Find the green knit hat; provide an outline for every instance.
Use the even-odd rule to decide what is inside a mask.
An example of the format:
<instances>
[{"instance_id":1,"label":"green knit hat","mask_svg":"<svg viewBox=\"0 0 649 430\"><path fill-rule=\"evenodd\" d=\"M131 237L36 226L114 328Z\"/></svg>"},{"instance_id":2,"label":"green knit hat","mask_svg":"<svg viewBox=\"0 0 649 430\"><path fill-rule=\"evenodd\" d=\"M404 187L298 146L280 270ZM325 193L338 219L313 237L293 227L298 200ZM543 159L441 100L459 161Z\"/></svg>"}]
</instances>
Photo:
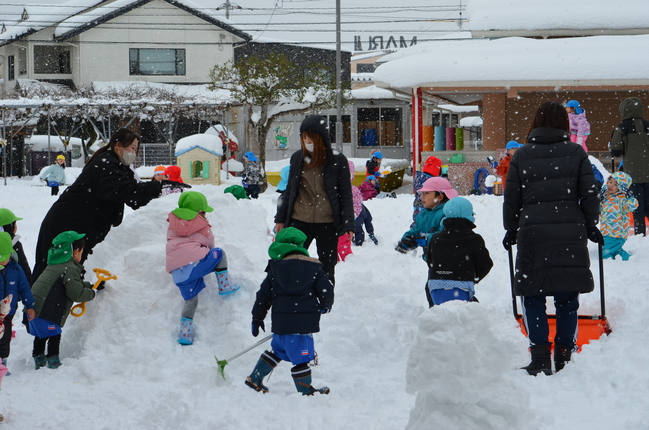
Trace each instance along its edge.
<instances>
[{"instance_id":1,"label":"green knit hat","mask_svg":"<svg viewBox=\"0 0 649 430\"><path fill-rule=\"evenodd\" d=\"M14 213L10 210L5 208L1 208L3 209L0 209L0 226L3 226L8 225L18 220L22 220L22 218L20 218L14 215Z\"/></svg>"},{"instance_id":2,"label":"green knit hat","mask_svg":"<svg viewBox=\"0 0 649 430\"><path fill-rule=\"evenodd\" d=\"M9 233L5 232L0 232L0 263L9 260L13 251L12 239Z\"/></svg>"},{"instance_id":3,"label":"green knit hat","mask_svg":"<svg viewBox=\"0 0 649 430\"><path fill-rule=\"evenodd\" d=\"M76 231L66 231L58 235L53 239L52 244L53 246L48 250L47 263L50 264L58 264L68 262L73 256L73 248L72 243L86 236L85 234L74 232Z\"/></svg>"},{"instance_id":4,"label":"green knit hat","mask_svg":"<svg viewBox=\"0 0 649 430\"><path fill-rule=\"evenodd\" d=\"M186 220L193 220L197 215L199 211L212 212L214 209L208 205L206 197L202 193L194 191L182 192L178 202L178 207L172 211L178 218Z\"/></svg>"},{"instance_id":5,"label":"green knit hat","mask_svg":"<svg viewBox=\"0 0 649 430\"><path fill-rule=\"evenodd\" d=\"M270 246L268 252L269 256L273 259L280 260L284 258L287 254L294 252L298 252L303 254L309 256L308 250L303 247L304 242L306 241L307 237L303 232L296 228L292 227L288 227L281 230L276 236L274 241Z\"/></svg>"}]
</instances>

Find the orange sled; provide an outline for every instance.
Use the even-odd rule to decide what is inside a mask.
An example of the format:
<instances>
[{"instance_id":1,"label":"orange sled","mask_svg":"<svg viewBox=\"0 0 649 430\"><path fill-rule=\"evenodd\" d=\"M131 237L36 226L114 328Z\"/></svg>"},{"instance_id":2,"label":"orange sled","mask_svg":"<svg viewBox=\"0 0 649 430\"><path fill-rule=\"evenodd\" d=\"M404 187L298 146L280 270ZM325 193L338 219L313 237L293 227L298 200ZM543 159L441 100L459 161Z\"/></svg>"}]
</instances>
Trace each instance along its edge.
<instances>
[{"instance_id":1,"label":"orange sled","mask_svg":"<svg viewBox=\"0 0 649 430\"><path fill-rule=\"evenodd\" d=\"M605 313L604 276L602 250L602 245L599 243L598 248L599 272L601 315L578 315L578 336L577 340L578 352L580 352L584 344L588 344L592 340L597 340L604 334L609 335L612 331ZM527 337L527 334L523 320L522 315L518 313L516 297L513 290L514 280L514 265L512 252L510 247L509 253L510 280L512 296L513 312L515 317L521 328L522 333ZM548 315L549 335L549 341L553 343L556 331L556 315Z\"/></svg>"}]
</instances>

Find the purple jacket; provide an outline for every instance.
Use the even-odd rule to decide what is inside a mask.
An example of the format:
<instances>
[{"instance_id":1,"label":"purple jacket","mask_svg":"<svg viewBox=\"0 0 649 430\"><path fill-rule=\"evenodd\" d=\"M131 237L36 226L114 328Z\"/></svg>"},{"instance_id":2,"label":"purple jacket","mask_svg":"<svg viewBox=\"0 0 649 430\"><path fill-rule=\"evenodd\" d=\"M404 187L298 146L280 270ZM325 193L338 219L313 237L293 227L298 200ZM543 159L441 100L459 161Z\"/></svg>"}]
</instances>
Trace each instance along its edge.
<instances>
[{"instance_id":1,"label":"purple jacket","mask_svg":"<svg viewBox=\"0 0 649 430\"><path fill-rule=\"evenodd\" d=\"M167 233L166 256L166 271L171 273L171 271L200 260L205 257L211 248L214 248L214 237L209 222L199 214L192 220L186 220L178 218L175 214L170 213L168 217L169 226Z\"/></svg>"},{"instance_id":2,"label":"purple jacket","mask_svg":"<svg viewBox=\"0 0 649 430\"><path fill-rule=\"evenodd\" d=\"M590 125L586 118L586 114L585 109L581 114L577 114L574 112L568 114L570 123L570 130L571 134L575 134L579 136L586 136L590 134Z\"/></svg>"},{"instance_id":3,"label":"purple jacket","mask_svg":"<svg viewBox=\"0 0 649 430\"><path fill-rule=\"evenodd\" d=\"M364 181L359 187L360 190L364 201L367 200L374 198L378 193L378 191L375 186L374 186L368 181Z\"/></svg>"}]
</instances>

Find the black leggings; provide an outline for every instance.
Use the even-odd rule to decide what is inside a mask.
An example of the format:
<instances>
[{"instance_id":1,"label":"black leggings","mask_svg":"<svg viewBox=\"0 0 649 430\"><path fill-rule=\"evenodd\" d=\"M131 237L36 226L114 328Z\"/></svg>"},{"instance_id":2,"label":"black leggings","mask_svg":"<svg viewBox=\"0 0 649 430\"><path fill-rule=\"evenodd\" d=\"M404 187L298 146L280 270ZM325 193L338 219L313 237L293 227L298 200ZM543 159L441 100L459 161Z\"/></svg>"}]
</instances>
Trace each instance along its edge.
<instances>
[{"instance_id":1,"label":"black leggings","mask_svg":"<svg viewBox=\"0 0 649 430\"><path fill-rule=\"evenodd\" d=\"M4 333L0 339L0 358L5 359L9 356L10 352L10 344L12 337L12 332L13 326L12 322L14 315L7 315L4 320Z\"/></svg>"},{"instance_id":2,"label":"black leggings","mask_svg":"<svg viewBox=\"0 0 649 430\"><path fill-rule=\"evenodd\" d=\"M318 254L318 258L323 265L323 269L328 276L331 282L335 285L335 267L337 263L337 259L338 237L335 225L334 223L308 223L297 220L291 220L287 227L294 227L306 234L307 238L304 244L304 248L308 249L312 241L315 239Z\"/></svg>"},{"instance_id":3,"label":"black leggings","mask_svg":"<svg viewBox=\"0 0 649 430\"><path fill-rule=\"evenodd\" d=\"M44 338L34 337L33 347L33 351L32 356L35 357L39 355L45 354L45 348L47 343L47 357L58 356L60 349L61 334L53 336Z\"/></svg>"}]
</instances>

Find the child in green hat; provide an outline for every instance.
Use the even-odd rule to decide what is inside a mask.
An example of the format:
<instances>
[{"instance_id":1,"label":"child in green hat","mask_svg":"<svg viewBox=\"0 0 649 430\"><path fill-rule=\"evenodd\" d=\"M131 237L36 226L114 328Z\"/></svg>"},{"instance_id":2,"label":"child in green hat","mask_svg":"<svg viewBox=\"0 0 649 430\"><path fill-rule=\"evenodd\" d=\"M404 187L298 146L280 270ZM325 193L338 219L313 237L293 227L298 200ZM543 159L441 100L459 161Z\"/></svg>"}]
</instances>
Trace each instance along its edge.
<instances>
[{"instance_id":1,"label":"child in green hat","mask_svg":"<svg viewBox=\"0 0 649 430\"><path fill-rule=\"evenodd\" d=\"M327 395L330 388L324 387L317 389L311 385L312 379L309 364L315 357L314 343L312 333L319 332L320 315L330 311L334 301L334 287L319 260L310 257L304 246L307 236L301 231L293 227L287 227L278 232L268 251L270 258L266 269L267 275L260 287L252 311L252 335L258 336L260 328L265 331L264 319L272 305L272 333L271 350L262 353L252 373L247 378L244 384L257 391L268 392L268 388L263 384L263 380L282 360L291 362L294 366L291 371L297 391L305 395L312 395L316 392Z\"/></svg>"},{"instance_id":2,"label":"child in green hat","mask_svg":"<svg viewBox=\"0 0 649 430\"><path fill-rule=\"evenodd\" d=\"M61 366L59 355L62 328L75 302L86 302L94 299L98 290L104 289L103 282L94 290L91 283L84 281L83 277L84 269L81 260L85 243L84 234L73 231L66 231L56 236L52 242L52 246L48 251L47 261L48 265L32 286L32 292L34 296L36 318L29 322L29 331L34 337L32 356L34 360L35 370L47 365L48 368L55 369ZM47 345L47 355L44 353Z\"/></svg>"},{"instance_id":3,"label":"child in green hat","mask_svg":"<svg viewBox=\"0 0 649 430\"><path fill-rule=\"evenodd\" d=\"M0 232L0 290L6 295L12 294L11 309L3 321L4 327L4 333L0 339L0 357L2 360L2 365L6 366L7 360L10 353L10 346L12 335L12 321L17 309L18 300L22 301L24 308L29 320L34 319L34 301L28 280L24 272L17 262L14 251L10 234L6 232Z\"/></svg>"},{"instance_id":4,"label":"child in green hat","mask_svg":"<svg viewBox=\"0 0 649 430\"><path fill-rule=\"evenodd\" d=\"M13 249L17 256L17 262L23 270L26 276L28 281L31 281L32 272L28 261L25 255L22 244L20 241L20 237L17 233L18 229L17 222L23 218L18 217L10 210L6 208L0 208L0 231L8 232L12 239Z\"/></svg>"},{"instance_id":5,"label":"child in green hat","mask_svg":"<svg viewBox=\"0 0 649 430\"><path fill-rule=\"evenodd\" d=\"M206 212L212 212L213 208L208 205L206 197L202 193L194 191L183 192L178 201L178 207L171 212L167 219L169 223L167 234L166 257L166 269L168 273L172 274L173 280L178 287L185 302L182 313L178 342L184 345L192 345L194 340L193 327L193 320L198 302L198 295L206 286L203 277L214 272L217 278L219 294L226 295L238 290L239 286L230 283L227 267L227 258L224 250L215 246L211 226L206 218Z\"/></svg>"}]
</instances>

